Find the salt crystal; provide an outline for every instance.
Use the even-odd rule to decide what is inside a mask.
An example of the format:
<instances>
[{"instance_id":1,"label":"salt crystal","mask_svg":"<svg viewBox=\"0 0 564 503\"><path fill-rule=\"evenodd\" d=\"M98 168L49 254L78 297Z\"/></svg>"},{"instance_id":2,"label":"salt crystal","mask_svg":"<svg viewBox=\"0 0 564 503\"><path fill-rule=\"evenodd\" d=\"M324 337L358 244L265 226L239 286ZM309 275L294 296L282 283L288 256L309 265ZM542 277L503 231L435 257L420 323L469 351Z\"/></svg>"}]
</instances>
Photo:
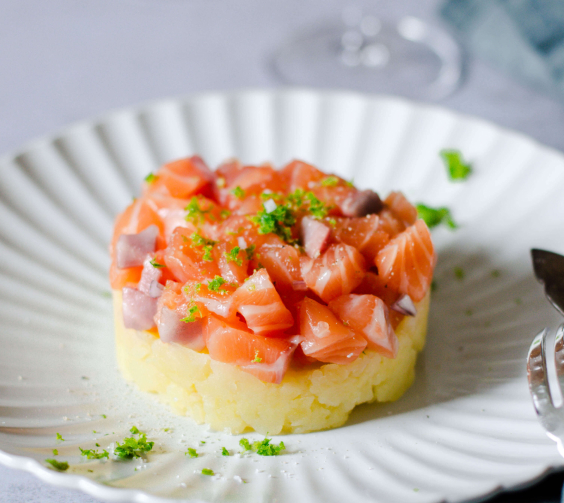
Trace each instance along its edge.
<instances>
[{"instance_id":1,"label":"salt crystal","mask_svg":"<svg viewBox=\"0 0 564 503\"><path fill-rule=\"evenodd\" d=\"M278 207L273 199L270 199L263 203L264 207L267 212L267 213L271 213Z\"/></svg>"},{"instance_id":2,"label":"salt crystal","mask_svg":"<svg viewBox=\"0 0 564 503\"><path fill-rule=\"evenodd\" d=\"M239 483L243 483L243 479L240 476L236 475L232 478L237 482Z\"/></svg>"}]
</instances>

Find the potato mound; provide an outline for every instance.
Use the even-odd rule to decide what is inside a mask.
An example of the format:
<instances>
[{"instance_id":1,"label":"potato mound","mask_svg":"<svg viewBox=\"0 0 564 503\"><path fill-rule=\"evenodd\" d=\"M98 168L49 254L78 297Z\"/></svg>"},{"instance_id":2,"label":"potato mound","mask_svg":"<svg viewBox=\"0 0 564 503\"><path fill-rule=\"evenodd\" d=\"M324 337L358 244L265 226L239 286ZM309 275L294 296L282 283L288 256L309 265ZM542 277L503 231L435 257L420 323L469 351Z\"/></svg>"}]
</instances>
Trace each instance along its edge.
<instances>
[{"instance_id":1,"label":"potato mound","mask_svg":"<svg viewBox=\"0 0 564 503\"><path fill-rule=\"evenodd\" d=\"M133 382L143 391L155 393L162 402L169 404L177 414L190 416L197 424L205 423L215 430L223 430L235 434L253 430L263 434L301 433L337 427L344 424L353 408L360 403L394 401L401 397L413 382L417 353L424 347L429 305L429 294L417 305L417 316L404 318L396 330L399 341L399 351L394 360L367 349L356 361L346 365L322 364L305 369L289 368L281 384L265 383L233 365L214 361L205 353L199 353L175 343L165 344L151 332L126 329L123 324L121 291L114 291L114 300L117 360L125 379Z\"/></svg>"}]
</instances>

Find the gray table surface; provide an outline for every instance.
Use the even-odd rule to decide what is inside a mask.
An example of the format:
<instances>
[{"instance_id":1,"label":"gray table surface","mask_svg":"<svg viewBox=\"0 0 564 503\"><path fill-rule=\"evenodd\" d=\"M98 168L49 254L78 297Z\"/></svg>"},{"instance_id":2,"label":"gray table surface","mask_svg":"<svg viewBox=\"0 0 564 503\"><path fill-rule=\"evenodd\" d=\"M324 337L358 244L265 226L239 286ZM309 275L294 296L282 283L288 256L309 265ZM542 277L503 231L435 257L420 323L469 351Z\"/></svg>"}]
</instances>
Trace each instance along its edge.
<instances>
[{"instance_id":1,"label":"gray table surface","mask_svg":"<svg viewBox=\"0 0 564 503\"><path fill-rule=\"evenodd\" d=\"M408 14L433 19L437 0L370 1L334 0L51 0L0 0L0 154L7 153L38 136L53 132L74 121L97 116L110 109L125 107L162 97L183 95L199 91L278 86L281 82L269 71L268 58L295 30L338 17L343 7L352 3L392 17ZM465 80L461 88L439 104L460 112L475 115L527 134L550 146L564 151L564 108L562 104L517 83L483 62L469 58ZM0 466L0 502L51 503L90 503L96 500L80 493L48 486L29 474Z\"/></svg>"}]
</instances>

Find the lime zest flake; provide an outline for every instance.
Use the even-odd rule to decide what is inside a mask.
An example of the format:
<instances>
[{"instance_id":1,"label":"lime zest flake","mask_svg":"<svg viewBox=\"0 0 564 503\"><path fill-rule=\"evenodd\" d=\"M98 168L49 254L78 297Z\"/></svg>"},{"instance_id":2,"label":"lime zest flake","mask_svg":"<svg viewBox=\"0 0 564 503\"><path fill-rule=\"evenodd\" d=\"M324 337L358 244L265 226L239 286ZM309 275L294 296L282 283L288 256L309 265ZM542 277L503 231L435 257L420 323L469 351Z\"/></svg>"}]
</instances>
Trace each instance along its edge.
<instances>
[{"instance_id":1,"label":"lime zest flake","mask_svg":"<svg viewBox=\"0 0 564 503\"><path fill-rule=\"evenodd\" d=\"M242 266L242 259L238 257L239 251L240 253L240 248L239 246L235 246L230 252L224 252L224 255L228 264L230 261L235 262L238 266Z\"/></svg>"},{"instance_id":2,"label":"lime zest flake","mask_svg":"<svg viewBox=\"0 0 564 503\"><path fill-rule=\"evenodd\" d=\"M213 470L208 468L203 468L201 471L202 474L205 475L210 476L214 476L215 474Z\"/></svg>"},{"instance_id":3,"label":"lime zest flake","mask_svg":"<svg viewBox=\"0 0 564 503\"><path fill-rule=\"evenodd\" d=\"M159 178L151 172L144 178L144 181L150 184L151 184L157 180Z\"/></svg>"},{"instance_id":4,"label":"lime zest flake","mask_svg":"<svg viewBox=\"0 0 564 503\"><path fill-rule=\"evenodd\" d=\"M57 449L53 449L52 451L54 456L58 455L58 451Z\"/></svg>"},{"instance_id":5,"label":"lime zest flake","mask_svg":"<svg viewBox=\"0 0 564 503\"><path fill-rule=\"evenodd\" d=\"M49 463L52 467L59 471L66 471L69 467L69 466L68 462L60 462L54 459L46 459L45 462Z\"/></svg>"},{"instance_id":6,"label":"lime zest flake","mask_svg":"<svg viewBox=\"0 0 564 503\"><path fill-rule=\"evenodd\" d=\"M56 435L56 439L61 441L65 441L65 440L61 435L61 434L57 432Z\"/></svg>"},{"instance_id":7,"label":"lime zest flake","mask_svg":"<svg viewBox=\"0 0 564 503\"><path fill-rule=\"evenodd\" d=\"M470 164L464 162L461 152L457 150L443 150L439 153L444 162L447 172L450 181L464 181L472 174L472 168Z\"/></svg>"},{"instance_id":8,"label":"lime zest flake","mask_svg":"<svg viewBox=\"0 0 564 503\"><path fill-rule=\"evenodd\" d=\"M204 210L201 208L197 197L193 196L188 205L184 209L187 213L184 220L195 222L193 223L199 223L203 221L205 214L209 213L209 210Z\"/></svg>"},{"instance_id":9,"label":"lime zest flake","mask_svg":"<svg viewBox=\"0 0 564 503\"><path fill-rule=\"evenodd\" d=\"M420 203L416 205L418 216L424 220L426 224L430 229L444 223L451 229L457 229L458 225L453 220L450 210L446 207L434 208Z\"/></svg>"},{"instance_id":10,"label":"lime zest flake","mask_svg":"<svg viewBox=\"0 0 564 503\"><path fill-rule=\"evenodd\" d=\"M167 267L163 264L159 264L161 263L156 262L156 258L153 258L150 262L151 265L156 268L160 268Z\"/></svg>"},{"instance_id":11,"label":"lime zest flake","mask_svg":"<svg viewBox=\"0 0 564 503\"><path fill-rule=\"evenodd\" d=\"M224 447L222 447L222 452L221 452L223 456L230 456L230 452Z\"/></svg>"},{"instance_id":12,"label":"lime zest flake","mask_svg":"<svg viewBox=\"0 0 564 503\"><path fill-rule=\"evenodd\" d=\"M197 452L194 448L188 448L184 455L186 455L192 458L196 458L199 456Z\"/></svg>"},{"instance_id":13,"label":"lime zest flake","mask_svg":"<svg viewBox=\"0 0 564 503\"><path fill-rule=\"evenodd\" d=\"M218 291L221 286L226 283L226 280L221 277L216 275L215 278L208 283L208 289L212 291Z\"/></svg>"},{"instance_id":14,"label":"lime zest flake","mask_svg":"<svg viewBox=\"0 0 564 503\"><path fill-rule=\"evenodd\" d=\"M98 459L109 458L109 453L106 449L101 452L91 449L83 449L79 447L82 456L84 456L88 459Z\"/></svg>"},{"instance_id":15,"label":"lime zest flake","mask_svg":"<svg viewBox=\"0 0 564 503\"><path fill-rule=\"evenodd\" d=\"M240 186L236 186L235 188L230 191L230 193L234 195L235 197L239 199L243 199L245 196L245 192Z\"/></svg>"},{"instance_id":16,"label":"lime zest flake","mask_svg":"<svg viewBox=\"0 0 564 503\"><path fill-rule=\"evenodd\" d=\"M279 455L285 448L284 442L281 441L279 445L271 444L272 439L266 438L266 437L261 441L255 441L251 445L247 438L242 438L239 442L240 446L243 447L244 451L253 451L262 456L272 456Z\"/></svg>"},{"instance_id":17,"label":"lime zest flake","mask_svg":"<svg viewBox=\"0 0 564 503\"><path fill-rule=\"evenodd\" d=\"M254 363L260 363L262 362L262 358L259 357L259 351L257 350L255 350L255 356L253 360L251 361Z\"/></svg>"},{"instance_id":18,"label":"lime zest flake","mask_svg":"<svg viewBox=\"0 0 564 503\"><path fill-rule=\"evenodd\" d=\"M141 457L143 453L152 450L154 442L148 442L145 433L140 432L137 427L133 426L130 430L131 433L138 435L138 438L130 437L124 438L123 443L116 442L116 446L113 454L123 459L129 459Z\"/></svg>"},{"instance_id":19,"label":"lime zest flake","mask_svg":"<svg viewBox=\"0 0 564 503\"><path fill-rule=\"evenodd\" d=\"M321 186L326 187L332 187L336 186L339 182L339 178L333 175L327 177L321 181Z\"/></svg>"},{"instance_id":20,"label":"lime zest flake","mask_svg":"<svg viewBox=\"0 0 564 503\"><path fill-rule=\"evenodd\" d=\"M194 305L187 309L187 316L180 320L186 323L191 323L196 321L196 314L200 314L198 306Z\"/></svg>"}]
</instances>

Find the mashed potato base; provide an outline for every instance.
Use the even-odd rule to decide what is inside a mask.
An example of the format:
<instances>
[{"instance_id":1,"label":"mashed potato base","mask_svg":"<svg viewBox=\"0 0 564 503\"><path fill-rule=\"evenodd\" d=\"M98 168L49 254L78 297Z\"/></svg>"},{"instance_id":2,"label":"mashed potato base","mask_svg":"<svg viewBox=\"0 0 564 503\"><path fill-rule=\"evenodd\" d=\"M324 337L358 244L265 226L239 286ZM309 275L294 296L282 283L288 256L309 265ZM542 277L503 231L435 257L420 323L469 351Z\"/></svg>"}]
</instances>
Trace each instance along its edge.
<instances>
[{"instance_id":1,"label":"mashed potato base","mask_svg":"<svg viewBox=\"0 0 564 503\"><path fill-rule=\"evenodd\" d=\"M253 430L263 434L301 433L337 427L344 424L355 405L367 402L382 402L398 400L412 383L415 375L414 369L418 352L422 350L425 342L429 304L429 293L417 306L417 316L405 317L396 330L399 342L398 356L393 360L367 349L356 361L346 365L323 364L307 369L289 369L281 384L266 383L232 365L211 360L207 353L199 353L175 343L166 344L150 332L127 329L123 325L121 292L114 290L114 305L117 360L121 371L126 379L133 382L143 391L155 394L159 400L169 405L177 414L189 416L198 424L205 423L215 430L237 434Z\"/></svg>"}]
</instances>

